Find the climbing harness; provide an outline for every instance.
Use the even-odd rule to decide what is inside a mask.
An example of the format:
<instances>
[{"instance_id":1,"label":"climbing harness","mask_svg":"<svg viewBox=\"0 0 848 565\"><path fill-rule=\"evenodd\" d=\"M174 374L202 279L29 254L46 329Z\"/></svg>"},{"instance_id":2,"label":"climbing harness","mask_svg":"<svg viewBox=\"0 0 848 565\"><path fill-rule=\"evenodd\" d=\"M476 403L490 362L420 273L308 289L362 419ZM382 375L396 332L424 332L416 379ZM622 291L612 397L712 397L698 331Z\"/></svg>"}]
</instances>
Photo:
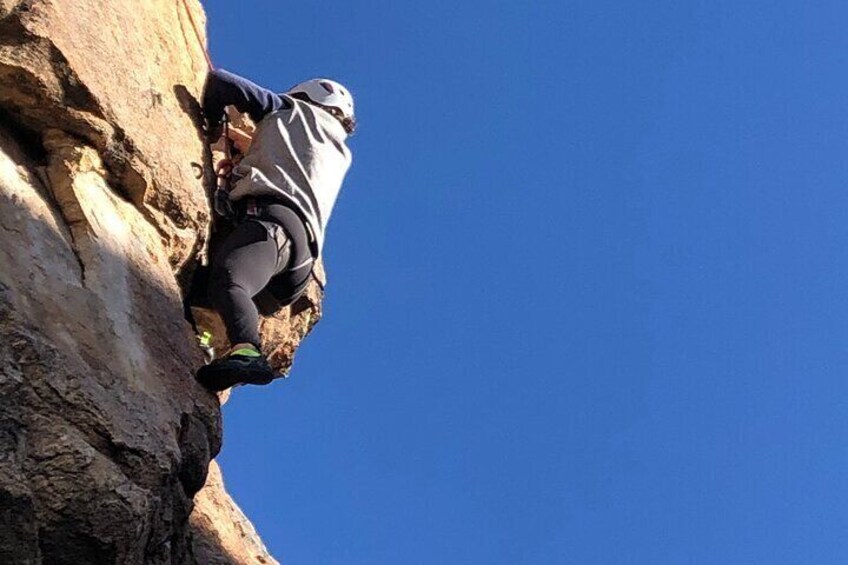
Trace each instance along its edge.
<instances>
[{"instance_id":1,"label":"climbing harness","mask_svg":"<svg viewBox=\"0 0 848 565\"><path fill-rule=\"evenodd\" d=\"M223 119L224 157L215 168L217 190L223 192L222 196L228 197L231 188L233 170L239 158L234 155L234 143L230 136L230 123L229 116L225 113ZM213 335L208 331L201 331L197 324L191 309L189 296L187 296L183 304L185 317L190 323L196 335L198 345L203 352L205 364L208 365L217 358L212 342ZM181 3L187 15L197 41L206 61L209 71L216 70L209 52L205 44L194 16L186 0L177 0L178 4ZM312 268L310 276L317 284L323 293L325 286ZM203 178L203 167L197 163L192 163L197 179ZM251 198L249 213L258 214L255 201ZM315 237L311 227L306 223L311 238Z\"/></svg>"},{"instance_id":2,"label":"climbing harness","mask_svg":"<svg viewBox=\"0 0 848 565\"><path fill-rule=\"evenodd\" d=\"M234 144L229 134L229 119L225 113L223 120L224 158L216 165L215 172L217 183L214 197L215 211L221 216L231 219L233 215L233 211L232 204L229 199L229 194L232 187L232 179L234 167L240 159L241 155L236 155L234 148Z\"/></svg>"}]
</instances>

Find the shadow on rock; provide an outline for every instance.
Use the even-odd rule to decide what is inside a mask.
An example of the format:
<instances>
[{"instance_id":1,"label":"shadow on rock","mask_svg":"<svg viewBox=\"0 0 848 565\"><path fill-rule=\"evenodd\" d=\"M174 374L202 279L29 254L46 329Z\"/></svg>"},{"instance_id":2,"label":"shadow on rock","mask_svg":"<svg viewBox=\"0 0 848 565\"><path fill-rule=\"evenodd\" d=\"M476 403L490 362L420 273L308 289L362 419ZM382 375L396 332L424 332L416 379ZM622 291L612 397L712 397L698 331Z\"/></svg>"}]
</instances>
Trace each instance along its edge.
<instances>
[{"instance_id":1,"label":"shadow on rock","mask_svg":"<svg viewBox=\"0 0 848 565\"><path fill-rule=\"evenodd\" d=\"M16 243L0 247L0 447L0 563L187 563L188 523L193 497L205 482L209 461L221 448L221 426L218 400L195 382L192 375L203 359L182 316L180 293L161 250L154 256L158 234L145 235L143 219L131 205L112 193L93 169L60 184L57 169L38 174L39 166L7 132L0 129L0 238ZM57 166L83 168L90 154L81 149L76 164L48 162L47 169ZM50 198L45 198L45 178L51 178Z\"/></svg>"}]
</instances>

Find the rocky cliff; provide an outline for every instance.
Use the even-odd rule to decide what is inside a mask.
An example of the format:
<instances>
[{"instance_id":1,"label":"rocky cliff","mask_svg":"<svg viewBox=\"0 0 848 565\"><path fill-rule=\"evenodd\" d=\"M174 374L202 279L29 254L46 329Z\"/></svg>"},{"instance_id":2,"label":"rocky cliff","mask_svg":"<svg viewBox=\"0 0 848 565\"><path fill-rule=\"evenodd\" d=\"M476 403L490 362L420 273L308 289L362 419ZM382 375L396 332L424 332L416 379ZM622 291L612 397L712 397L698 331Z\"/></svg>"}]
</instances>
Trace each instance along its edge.
<instances>
[{"instance_id":1,"label":"rocky cliff","mask_svg":"<svg viewBox=\"0 0 848 565\"><path fill-rule=\"evenodd\" d=\"M202 140L197 101L207 69L203 53L205 17L197 0L0 0L0 368L0 564L273 563L246 518L225 492L218 468L209 464L222 445L220 399L199 387L191 377L203 358L183 314L182 299L192 272L206 254L210 215L207 197L213 156ZM278 368L288 368L297 345L320 316L321 290L316 283L293 313L286 310L263 320L269 352ZM200 318L214 326L214 317L206 313Z\"/></svg>"}]
</instances>

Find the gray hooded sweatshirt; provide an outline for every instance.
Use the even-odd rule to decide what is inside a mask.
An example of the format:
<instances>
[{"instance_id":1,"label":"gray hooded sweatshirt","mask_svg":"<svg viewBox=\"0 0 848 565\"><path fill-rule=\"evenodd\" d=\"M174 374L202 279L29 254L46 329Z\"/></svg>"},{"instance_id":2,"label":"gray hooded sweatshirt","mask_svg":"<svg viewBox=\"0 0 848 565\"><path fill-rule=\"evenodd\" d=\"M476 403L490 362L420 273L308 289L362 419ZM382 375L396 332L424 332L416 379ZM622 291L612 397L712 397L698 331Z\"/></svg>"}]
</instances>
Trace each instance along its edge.
<instances>
[{"instance_id":1,"label":"gray hooded sweatshirt","mask_svg":"<svg viewBox=\"0 0 848 565\"><path fill-rule=\"evenodd\" d=\"M328 112L319 107L284 94L279 95L225 71L217 70L210 73L204 94L204 109L209 117L222 115L225 106L233 105L240 111L248 113L257 125L250 148L234 171L235 183L230 193L230 200L236 201L249 197L271 196L280 200L298 211L314 235L316 242L314 254L321 255L326 227L352 159L346 140L348 136L340 122Z\"/></svg>"}]
</instances>

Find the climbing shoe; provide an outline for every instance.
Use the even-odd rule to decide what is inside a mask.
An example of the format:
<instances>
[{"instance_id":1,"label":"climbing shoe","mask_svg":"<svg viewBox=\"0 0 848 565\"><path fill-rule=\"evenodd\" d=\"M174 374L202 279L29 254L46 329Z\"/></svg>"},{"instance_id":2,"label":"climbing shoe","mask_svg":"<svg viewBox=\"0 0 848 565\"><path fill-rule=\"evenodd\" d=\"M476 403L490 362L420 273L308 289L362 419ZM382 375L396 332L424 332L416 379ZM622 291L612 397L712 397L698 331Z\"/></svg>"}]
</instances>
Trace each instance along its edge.
<instances>
[{"instance_id":1,"label":"climbing shoe","mask_svg":"<svg viewBox=\"0 0 848 565\"><path fill-rule=\"evenodd\" d=\"M227 356L213 361L199 369L197 375L197 380L206 388L213 391L221 391L239 384L245 384L264 385L270 383L274 378L274 372L263 355L253 347L243 347L233 351Z\"/></svg>"}]
</instances>

